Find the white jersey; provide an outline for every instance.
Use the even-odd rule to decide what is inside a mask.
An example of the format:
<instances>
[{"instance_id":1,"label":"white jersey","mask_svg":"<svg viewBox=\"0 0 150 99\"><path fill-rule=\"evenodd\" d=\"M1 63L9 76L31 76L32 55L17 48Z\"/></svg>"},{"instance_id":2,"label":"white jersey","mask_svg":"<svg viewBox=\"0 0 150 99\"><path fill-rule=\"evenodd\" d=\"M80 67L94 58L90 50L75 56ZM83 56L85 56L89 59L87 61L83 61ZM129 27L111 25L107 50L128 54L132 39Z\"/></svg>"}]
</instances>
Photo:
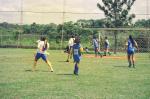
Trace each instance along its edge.
<instances>
[{"instance_id":1,"label":"white jersey","mask_svg":"<svg viewBox=\"0 0 150 99\"><path fill-rule=\"evenodd\" d=\"M42 49L45 48L45 42L43 41L38 41L38 44L37 49L38 47L37 52L40 53L44 54L45 52L49 47L49 43L47 41L47 49L45 50Z\"/></svg>"},{"instance_id":2,"label":"white jersey","mask_svg":"<svg viewBox=\"0 0 150 99\"><path fill-rule=\"evenodd\" d=\"M70 38L68 44L68 46L73 46L74 44L74 42L75 38Z\"/></svg>"}]
</instances>

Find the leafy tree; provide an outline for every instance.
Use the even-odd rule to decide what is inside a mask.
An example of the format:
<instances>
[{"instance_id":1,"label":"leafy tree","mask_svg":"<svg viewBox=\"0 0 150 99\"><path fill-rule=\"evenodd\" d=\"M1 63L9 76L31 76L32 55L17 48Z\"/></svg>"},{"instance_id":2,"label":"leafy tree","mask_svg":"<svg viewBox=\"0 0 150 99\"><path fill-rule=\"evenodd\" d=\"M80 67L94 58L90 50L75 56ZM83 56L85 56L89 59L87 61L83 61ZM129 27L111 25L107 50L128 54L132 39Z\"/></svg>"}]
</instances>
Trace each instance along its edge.
<instances>
[{"instance_id":1,"label":"leafy tree","mask_svg":"<svg viewBox=\"0 0 150 99\"><path fill-rule=\"evenodd\" d=\"M150 28L150 19L146 20L144 19L142 19L135 22L135 27L148 28Z\"/></svg>"},{"instance_id":2,"label":"leafy tree","mask_svg":"<svg viewBox=\"0 0 150 99\"><path fill-rule=\"evenodd\" d=\"M109 29L109 27L114 28L118 28L124 26L128 26L132 24L132 19L135 18L135 14L133 14L129 15L129 11L130 11L132 6L136 0L102 0L102 3L104 4L97 3L97 7L104 12L105 16L107 19L107 25L106 25ZM115 46L114 53L116 53L117 45L117 32L114 33L115 39Z\"/></svg>"}]
</instances>

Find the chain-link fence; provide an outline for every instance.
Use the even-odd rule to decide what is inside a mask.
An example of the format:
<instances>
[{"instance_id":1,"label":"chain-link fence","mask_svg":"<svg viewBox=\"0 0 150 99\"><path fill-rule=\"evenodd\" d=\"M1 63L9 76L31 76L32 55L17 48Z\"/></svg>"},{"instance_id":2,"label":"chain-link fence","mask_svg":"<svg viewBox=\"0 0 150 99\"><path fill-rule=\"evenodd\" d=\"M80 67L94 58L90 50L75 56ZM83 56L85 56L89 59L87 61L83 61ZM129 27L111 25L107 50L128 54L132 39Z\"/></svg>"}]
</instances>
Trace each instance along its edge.
<instances>
[{"instance_id":1,"label":"chain-link fence","mask_svg":"<svg viewBox=\"0 0 150 99\"><path fill-rule=\"evenodd\" d=\"M104 38L107 36L110 44L110 50L113 52L120 52L124 51L125 45L125 44L127 41L129 35L132 35L133 37L136 41L139 47L139 51L142 52L149 52L150 50L150 30L148 29L129 29L121 28L123 29L118 28L118 31L116 27L116 29L108 29L110 28L102 29L102 28L100 29L96 28L98 29L83 29L86 30L90 30L91 32L79 34L77 35L80 36L81 40L81 45L82 43L83 47L87 47L90 49L92 49L92 41L93 35L95 35L99 41L100 49L103 50L104 50ZM41 36L45 36L47 37L50 44L50 49L61 49L66 47L68 43L69 37L72 36L64 33L63 37L63 41L61 45L62 37L61 39L61 34L58 36L53 37L49 35L45 35L27 34L13 34L9 35L1 34L0 37L0 46L3 47L13 47L20 48L18 47L29 48L35 48L37 44L36 43L37 40L40 39ZM97 32L94 32L95 31Z\"/></svg>"}]
</instances>

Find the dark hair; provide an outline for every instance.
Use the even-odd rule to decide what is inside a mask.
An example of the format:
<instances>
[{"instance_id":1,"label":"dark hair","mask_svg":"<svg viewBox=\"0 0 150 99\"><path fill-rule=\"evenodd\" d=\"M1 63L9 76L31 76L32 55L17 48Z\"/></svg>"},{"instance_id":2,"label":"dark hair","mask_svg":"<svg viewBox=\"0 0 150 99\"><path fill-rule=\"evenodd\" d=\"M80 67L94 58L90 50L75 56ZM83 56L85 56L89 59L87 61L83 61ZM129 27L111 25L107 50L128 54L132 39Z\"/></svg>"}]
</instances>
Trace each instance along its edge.
<instances>
[{"instance_id":1,"label":"dark hair","mask_svg":"<svg viewBox=\"0 0 150 99\"><path fill-rule=\"evenodd\" d=\"M74 38L74 35L72 35L71 38Z\"/></svg>"},{"instance_id":2,"label":"dark hair","mask_svg":"<svg viewBox=\"0 0 150 99\"><path fill-rule=\"evenodd\" d=\"M46 39L46 37L41 37L40 39L41 41L45 41Z\"/></svg>"},{"instance_id":3,"label":"dark hair","mask_svg":"<svg viewBox=\"0 0 150 99\"><path fill-rule=\"evenodd\" d=\"M93 39L96 39L97 38L96 35L93 35Z\"/></svg>"},{"instance_id":4,"label":"dark hair","mask_svg":"<svg viewBox=\"0 0 150 99\"><path fill-rule=\"evenodd\" d=\"M80 43L80 38L78 37L76 37L74 42L76 43Z\"/></svg>"},{"instance_id":5,"label":"dark hair","mask_svg":"<svg viewBox=\"0 0 150 99\"><path fill-rule=\"evenodd\" d=\"M43 41L44 41L44 49L47 49L47 42L46 37L41 37L40 40Z\"/></svg>"},{"instance_id":6,"label":"dark hair","mask_svg":"<svg viewBox=\"0 0 150 99\"><path fill-rule=\"evenodd\" d=\"M107 36L104 38L107 39Z\"/></svg>"},{"instance_id":7,"label":"dark hair","mask_svg":"<svg viewBox=\"0 0 150 99\"><path fill-rule=\"evenodd\" d=\"M129 35L129 39L133 45L134 46L135 45L134 38L133 40L132 35Z\"/></svg>"}]
</instances>

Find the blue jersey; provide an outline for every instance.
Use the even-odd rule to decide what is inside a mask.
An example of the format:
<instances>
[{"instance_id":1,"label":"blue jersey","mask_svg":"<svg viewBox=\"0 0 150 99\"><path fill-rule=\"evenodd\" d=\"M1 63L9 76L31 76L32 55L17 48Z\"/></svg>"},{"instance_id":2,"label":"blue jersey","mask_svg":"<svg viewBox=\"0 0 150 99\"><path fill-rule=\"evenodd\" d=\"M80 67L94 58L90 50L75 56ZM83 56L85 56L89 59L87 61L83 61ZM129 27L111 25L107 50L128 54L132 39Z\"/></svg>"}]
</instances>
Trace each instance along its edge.
<instances>
[{"instance_id":1,"label":"blue jersey","mask_svg":"<svg viewBox=\"0 0 150 99\"><path fill-rule=\"evenodd\" d=\"M77 44L74 44L73 47L73 54L74 62L80 62L81 57L81 53L80 50L81 46L78 42Z\"/></svg>"},{"instance_id":2,"label":"blue jersey","mask_svg":"<svg viewBox=\"0 0 150 99\"><path fill-rule=\"evenodd\" d=\"M134 54L134 44L130 41L132 40L128 40L128 44L127 53L130 54Z\"/></svg>"}]
</instances>

